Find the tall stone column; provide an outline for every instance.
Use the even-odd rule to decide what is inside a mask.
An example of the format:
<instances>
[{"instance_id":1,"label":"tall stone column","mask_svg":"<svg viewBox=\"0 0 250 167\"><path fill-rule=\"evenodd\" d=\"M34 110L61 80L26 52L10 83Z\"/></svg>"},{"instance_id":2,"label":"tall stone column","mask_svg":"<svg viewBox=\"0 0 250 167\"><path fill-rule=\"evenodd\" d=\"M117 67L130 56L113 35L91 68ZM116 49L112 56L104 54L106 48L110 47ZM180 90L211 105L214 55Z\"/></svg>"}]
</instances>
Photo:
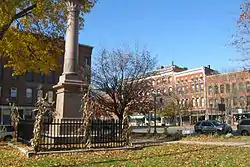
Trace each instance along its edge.
<instances>
[{"instance_id":1,"label":"tall stone column","mask_svg":"<svg viewBox=\"0 0 250 167\"><path fill-rule=\"evenodd\" d=\"M78 49L78 41L79 23L79 19L80 7L78 3L72 0L65 2L67 6L68 14L68 18L66 35L65 50L64 63L63 70L63 74L67 75L68 74L76 74L77 70Z\"/></svg>"},{"instance_id":2,"label":"tall stone column","mask_svg":"<svg viewBox=\"0 0 250 167\"><path fill-rule=\"evenodd\" d=\"M79 80L77 72L78 66L77 61L78 63L78 49L79 47L78 42L79 22L80 4L75 0L67 0L66 2L68 13L67 27L65 45L65 51L63 68L63 72L59 79L59 82L53 87L56 91L57 96L56 103L56 119L69 118L81 118L80 108L81 102L82 92L82 88L86 87L88 86L82 82L84 81Z\"/></svg>"}]
</instances>

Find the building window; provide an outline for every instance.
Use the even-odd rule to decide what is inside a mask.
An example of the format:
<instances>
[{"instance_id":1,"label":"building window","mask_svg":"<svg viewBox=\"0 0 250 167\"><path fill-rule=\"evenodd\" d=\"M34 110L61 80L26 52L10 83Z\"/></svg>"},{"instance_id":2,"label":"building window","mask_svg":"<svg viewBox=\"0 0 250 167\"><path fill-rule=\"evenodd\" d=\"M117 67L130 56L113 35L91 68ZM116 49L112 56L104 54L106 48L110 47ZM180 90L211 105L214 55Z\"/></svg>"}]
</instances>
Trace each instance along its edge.
<instances>
[{"instance_id":1,"label":"building window","mask_svg":"<svg viewBox=\"0 0 250 167\"><path fill-rule=\"evenodd\" d=\"M250 81L246 82L246 86L247 92L250 92L250 82L248 82Z\"/></svg>"},{"instance_id":2,"label":"building window","mask_svg":"<svg viewBox=\"0 0 250 167\"><path fill-rule=\"evenodd\" d=\"M210 99L209 102L209 107L212 108L213 106L213 99Z\"/></svg>"},{"instance_id":3,"label":"building window","mask_svg":"<svg viewBox=\"0 0 250 167\"><path fill-rule=\"evenodd\" d=\"M165 77L162 77L162 81L163 83L167 80L166 79Z\"/></svg>"},{"instance_id":4,"label":"building window","mask_svg":"<svg viewBox=\"0 0 250 167\"><path fill-rule=\"evenodd\" d=\"M26 81L31 82L35 81L34 80L34 73L32 72L27 72L26 75Z\"/></svg>"},{"instance_id":5,"label":"building window","mask_svg":"<svg viewBox=\"0 0 250 167\"><path fill-rule=\"evenodd\" d=\"M53 101L53 91L48 91L48 102L52 103Z\"/></svg>"},{"instance_id":6,"label":"building window","mask_svg":"<svg viewBox=\"0 0 250 167\"><path fill-rule=\"evenodd\" d=\"M161 81L160 80L159 78L157 81L158 86L159 85Z\"/></svg>"},{"instance_id":7,"label":"building window","mask_svg":"<svg viewBox=\"0 0 250 167\"><path fill-rule=\"evenodd\" d=\"M220 93L218 91L218 86L216 84L214 87L214 93L216 94Z\"/></svg>"},{"instance_id":8,"label":"building window","mask_svg":"<svg viewBox=\"0 0 250 167\"><path fill-rule=\"evenodd\" d=\"M16 87L12 87L10 91L10 97L12 98L16 98L17 96L17 88Z\"/></svg>"},{"instance_id":9,"label":"building window","mask_svg":"<svg viewBox=\"0 0 250 167\"><path fill-rule=\"evenodd\" d=\"M211 95L213 91L212 90L212 86L209 86L208 89L208 94Z\"/></svg>"},{"instance_id":10,"label":"building window","mask_svg":"<svg viewBox=\"0 0 250 167\"><path fill-rule=\"evenodd\" d=\"M171 84L172 82L172 77L170 75L168 78L168 83Z\"/></svg>"},{"instance_id":11,"label":"building window","mask_svg":"<svg viewBox=\"0 0 250 167\"><path fill-rule=\"evenodd\" d=\"M194 107L198 106L196 104L196 100L197 99L193 98L193 107Z\"/></svg>"},{"instance_id":12,"label":"building window","mask_svg":"<svg viewBox=\"0 0 250 167\"><path fill-rule=\"evenodd\" d=\"M192 94L195 90L195 85L192 85L191 93L192 91Z\"/></svg>"},{"instance_id":13,"label":"building window","mask_svg":"<svg viewBox=\"0 0 250 167\"><path fill-rule=\"evenodd\" d=\"M214 105L215 108L218 107L219 101L220 100L216 99L215 98Z\"/></svg>"},{"instance_id":14,"label":"building window","mask_svg":"<svg viewBox=\"0 0 250 167\"><path fill-rule=\"evenodd\" d=\"M55 73L56 72L52 71L50 72L49 73L48 83L50 84L54 84L55 82Z\"/></svg>"},{"instance_id":15,"label":"building window","mask_svg":"<svg viewBox=\"0 0 250 167\"><path fill-rule=\"evenodd\" d=\"M182 92L180 93L185 93L185 87L182 87Z\"/></svg>"},{"instance_id":16,"label":"building window","mask_svg":"<svg viewBox=\"0 0 250 167\"><path fill-rule=\"evenodd\" d=\"M180 94L181 92L181 87L177 87L177 93Z\"/></svg>"},{"instance_id":17,"label":"building window","mask_svg":"<svg viewBox=\"0 0 250 167\"><path fill-rule=\"evenodd\" d=\"M222 85L224 84L220 85L220 93L224 93L224 85Z\"/></svg>"},{"instance_id":18,"label":"building window","mask_svg":"<svg viewBox=\"0 0 250 167\"><path fill-rule=\"evenodd\" d=\"M84 61L84 67L90 67L91 66L91 62L89 57L85 57L84 59L85 63Z\"/></svg>"},{"instance_id":19,"label":"building window","mask_svg":"<svg viewBox=\"0 0 250 167\"><path fill-rule=\"evenodd\" d=\"M172 93L172 87L169 87L169 95L173 94Z\"/></svg>"},{"instance_id":20,"label":"building window","mask_svg":"<svg viewBox=\"0 0 250 167\"><path fill-rule=\"evenodd\" d=\"M203 91L204 91L204 84L201 84L200 86L200 90Z\"/></svg>"},{"instance_id":21,"label":"building window","mask_svg":"<svg viewBox=\"0 0 250 167\"><path fill-rule=\"evenodd\" d=\"M236 93L237 90L236 83L233 83L232 86L232 92L235 93Z\"/></svg>"},{"instance_id":22,"label":"building window","mask_svg":"<svg viewBox=\"0 0 250 167\"><path fill-rule=\"evenodd\" d=\"M230 84L226 84L226 93L230 93Z\"/></svg>"},{"instance_id":23,"label":"building window","mask_svg":"<svg viewBox=\"0 0 250 167\"><path fill-rule=\"evenodd\" d=\"M44 83L45 81L45 75L40 72L38 75L39 82Z\"/></svg>"},{"instance_id":24,"label":"building window","mask_svg":"<svg viewBox=\"0 0 250 167\"><path fill-rule=\"evenodd\" d=\"M239 83L238 87L239 85L239 91L243 91L244 89L244 84L243 83Z\"/></svg>"},{"instance_id":25,"label":"building window","mask_svg":"<svg viewBox=\"0 0 250 167\"><path fill-rule=\"evenodd\" d=\"M155 85L155 81L153 79L152 81L152 85L154 86Z\"/></svg>"},{"instance_id":26,"label":"building window","mask_svg":"<svg viewBox=\"0 0 250 167\"><path fill-rule=\"evenodd\" d=\"M27 103L32 103L33 93L33 92L32 88L26 88L26 92L25 90L26 94L25 96Z\"/></svg>"},{"instance_id":27,"label":"building window","mask_svg":"<svg viewBox=\"0 0 250 167\"><path fill-rule=\"evenodd\" d=\"M201 100L201 106L204 107L205 107L205 98L202 97Z\"/></svg>"},{"instance_id":28,"label":"building window","mask_svg":"<svg viewBox=\"0 0 250 167\"><path fill-rule=\"evenodd\" d=\"M199 84L196 84L196 92L199 92Z\"/></svg>"},{"instance_id":29,"label":"building window","mask_svg":"<svg viewBox=\"0 0 250 167\"><path fill-rule=\"evenodd\" d=\"M188 86L186 86L185 93L188 94Z\"/></svg>"},{"instance_id":30,"label":"building window","mask_svg":"<svg viewBox=\"0 0 250 167\"><path fill-rule=\"evenodd\" d=\"M166 94L167 92L166 88L163 89L163 94Z\"/></svg>"}]
</instances>

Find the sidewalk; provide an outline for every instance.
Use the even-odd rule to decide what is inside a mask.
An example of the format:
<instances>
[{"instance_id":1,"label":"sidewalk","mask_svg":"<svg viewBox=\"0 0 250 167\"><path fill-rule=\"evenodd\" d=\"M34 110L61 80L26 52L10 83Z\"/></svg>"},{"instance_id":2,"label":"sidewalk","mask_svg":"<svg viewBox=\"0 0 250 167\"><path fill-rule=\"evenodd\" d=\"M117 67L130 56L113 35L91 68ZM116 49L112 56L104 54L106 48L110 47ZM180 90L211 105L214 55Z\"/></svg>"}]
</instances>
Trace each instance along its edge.
<instances>
[{"instance_id":1,"label":"sidewalk","mask_svg":"<svg viewBox=\"0 0 250 167\"><path fill-rule=\"evenodd\" d=\"M225 146L233 146L242 147L246 147L250 148L250 142L209 142L193 141L171 141L173 142L168 142L169 144L174 143L187 144L202 145L210 145Z\"/></svg>"}]
</instances>

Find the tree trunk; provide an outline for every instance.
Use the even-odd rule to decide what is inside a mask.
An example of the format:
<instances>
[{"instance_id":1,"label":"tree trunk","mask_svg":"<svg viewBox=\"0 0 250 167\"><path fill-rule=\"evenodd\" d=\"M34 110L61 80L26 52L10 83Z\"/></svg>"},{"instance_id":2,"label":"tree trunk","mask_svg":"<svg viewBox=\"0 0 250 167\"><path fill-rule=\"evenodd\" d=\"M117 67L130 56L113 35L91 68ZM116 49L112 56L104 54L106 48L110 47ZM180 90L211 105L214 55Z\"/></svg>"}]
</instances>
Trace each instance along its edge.
<instances>
[{"instance_id":1,"label":"tree trunk","mask_svg":"<svg viewBox=\"0 0 250 167\"><path fill-rule=\"evenodd\" d=\"M116 114L119 120L122 121L123 119L123 114Z\"/></svg>"},{"instance_id":2,"label":"tree trunk","mask_svg":"<svg viewBox=\"0 0 250 167\"><path fill-rule=\"evenodd\" d=\"M182 120L182 116L183 115L179 114L179 126L182 126L183 124Z\"/></svg>"},{"instance_id":3,"label":"tree trunk","mask_svg":"<svg viewBox=\"0 0 250 167\"><path fill-rule=\"evenodd\" d=\"M151 117L149 113L148 114L148 130L147 131L149 135L151 132L151 123L150 125L151 121Z\"/></svg>"}]
</instances>

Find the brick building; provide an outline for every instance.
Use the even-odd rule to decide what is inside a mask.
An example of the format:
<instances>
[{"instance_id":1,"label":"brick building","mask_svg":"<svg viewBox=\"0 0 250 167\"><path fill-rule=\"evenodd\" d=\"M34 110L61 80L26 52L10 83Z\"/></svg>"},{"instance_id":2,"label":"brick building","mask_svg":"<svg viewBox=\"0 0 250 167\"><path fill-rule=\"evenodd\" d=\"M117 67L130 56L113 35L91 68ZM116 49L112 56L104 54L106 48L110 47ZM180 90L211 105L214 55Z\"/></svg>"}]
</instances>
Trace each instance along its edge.
<instances>
[{"instance_id":1,"label":"brick building","mask_svg":"<svg viewBox=\"0 0 250 167\"><path fill-rule=\"evenodd\" d=\"M210 75L212 75L218 73L218 72L210 68L210 66L207 67L203 66L198 68L190 69L180 72L175 73L174 76L175 84L175 88L176 94L179 100L180 104L184 105L188 104L192 104L192 106L186 113L183 117L184 121L188 121L193 122L198 120L199 119L205 119L206 114L207 116L206 109L206 77Z\"/></svg>"},{"instance_id":2,"label":"brick building","mask_svg":"<svg viewBox=\"0 0 250 167\"><path fill-rule=\"evenodd\" d=\"M181 105L185 105L192 104L192 108L185 111L183 117L182 116L183 121L187 123L191 123L201 119L209 118L208 117L206 98L207 98L206 93L206 77L211 75L218 74L218 72L208 66L208 67L203 66L198 68L190 69L180 67L172 64L171 66L161 67L152 72L150 78L153 79L154 93L158 94L158 102L156 102L162 106L168 103L168 98L174 95L176 99Z\"/></svg>"},{"instance_id":3,"label":"brick building","mask_svg":"<svg viewBox=\"0 0 250 167\"><path fill-rule=\"evenodd\" d=\"M158 100L163 106L167 103L166 99L168 98L171 93L175 93L176 97L178 101L181 105L192 104L192 107L186 111L185 110L182 118L184 122L188 123L192 123L199 120L208 119L223 119L223 115L227 114L227 118L231 119L235 121L243 116L250 116L250 71L243 71L227 73L221 74L208 66L206 67L204 66L197 68L192 69L182 68L172 64L171 66L161 67L152 72L150 78L153 79L153 84L154 88L153 92L158 95ZM226 112L220 112L218 106L219 102L225 104L226 108Z\"/></svg>"},{"instance_id":4,"label":"brick building","mask_svg":"<svg viewBox=\"0 0 250 167\"><path fill-rule=\"evenodd\" d=\"M153 72L151 73L150 78L151 80L152 78L152 82L154 89L154 90L157 94L161 94L164 95L168 94L173 91L175 85L174 78L174 74L178 72L180 72L186 70L186 68L182 68L178 66L172 64L171 66L162 66L158 68Z\"/></svg>"},{"instance_id":5,"label":"brick building","mask_svg":"<svg viewBox=\"0 0 250 167\"><path fill-rule=\"evenodd\" d=\"M62 56L59 61L58 59L59 67L57 71L52 71L47 75L33 73L29 72L22 76L12 76L13 69L8 68L4 68L4 63L5 65L7 60L2 57L0 59L0 124L10 124L10 108L7 99L12 102L13 102L18 106L21 118L24 119L33 119L34 115L32 111L37 100L39 98L45 95L45 93L48 93L48 98L50 101L54 101L56 96L54 91L52 87L57 83L62 72L64 56ZM90 78L86 78L88 77L87 73L91 66L91 56L93 47L85 45L79 44L79 58L78 63L79 69L79 78L83 80L88 83L90 82Z\"/></svg>"},{"instance_id":6,"label":"brick building","mask_svg":"<svg viewBox=\"0 0 250 167\"><path fill-rule=\"evenodd\" d=\"M207 101L208 105L207 105L210 118L216 118L223 119L223 117L227 117L229 122L231 119L231 123L235 122L243 116L249 116L250 114L250 72L249 70L247 71L243 71L213 75L207 77ZM223 112L219 111L218 106L219 103L225 104L225 112Z\"/></svg>"}]
</instances>

